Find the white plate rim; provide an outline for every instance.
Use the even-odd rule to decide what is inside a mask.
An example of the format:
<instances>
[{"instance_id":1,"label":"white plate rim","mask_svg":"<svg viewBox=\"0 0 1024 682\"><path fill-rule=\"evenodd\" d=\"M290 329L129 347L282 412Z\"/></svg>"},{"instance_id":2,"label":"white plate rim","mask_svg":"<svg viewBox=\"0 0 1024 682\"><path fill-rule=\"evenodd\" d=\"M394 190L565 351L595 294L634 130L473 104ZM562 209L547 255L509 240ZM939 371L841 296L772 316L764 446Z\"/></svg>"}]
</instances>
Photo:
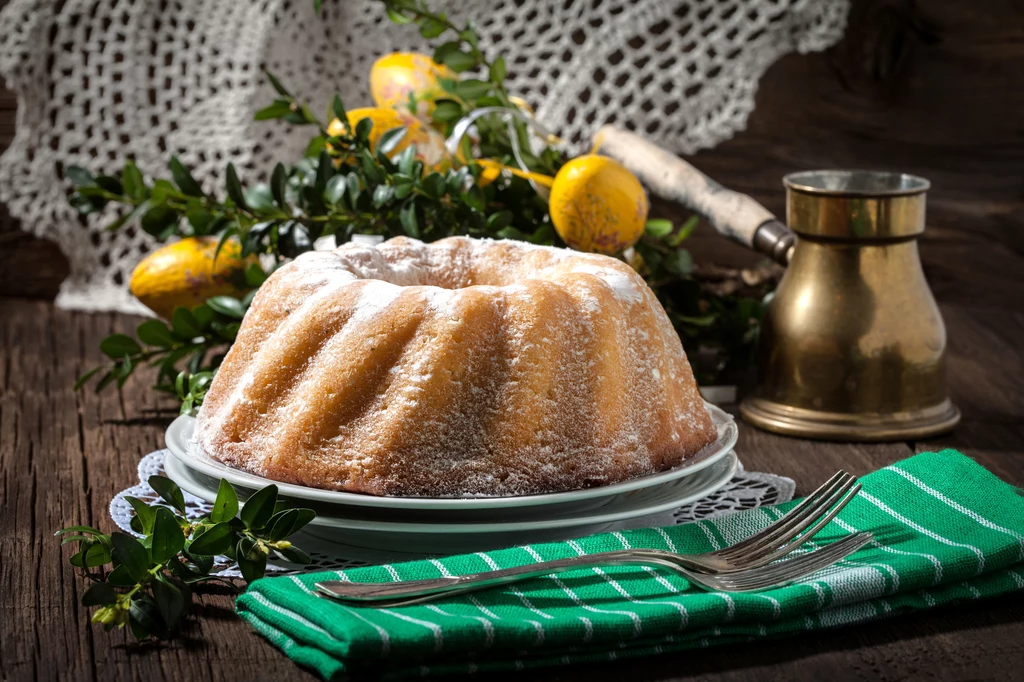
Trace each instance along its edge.
<instances>
[{"instance_id":1,"label":"white plate rim","mask_svg":"<svg viewBox=\"0 0 1024 682\"><path fill-rule=\"evenodd\" d=\"M322 515L318 515L310 524L341 530L398 533L455 534L476 534L549 530L569 527L597 525L655 514L679 507L701 499L718 490L730 481L738 469L740 459L731 451L725 460L719 460L723 466L723 472L705 484L682 496L646 507L627 509L609 513L543 520L528 520L500 523L466 523L444 524L383 521L372 521ZM217 493L194 479L185 479L176 470L178 466L186 470L190 468L189 464L171 453L165 460L165 470L178 485L191 494L208 502L213 502Z\"/></svg>"},{"instance_id":2,"label":"white plate rim","mask_svg":"<svg viewBox=\"0 0 1024 682\"><path fill-rule=\"evenodd\" d=\"M172 453L192 468L213 477L221 478L247 489L257 489L272 484L277 485L280 493L291 498L334 504L371 507L442 510L471 509L488 509L559 504L615 495L622 493L663 484L676 479L694 474L716 463L732 451L738 439L738 428L733 417L719 407L706 402L705 406L711 416L718 435L715 441L673 469L608 485L578 490L525 496L445 498L403 497L385 497L316 488L268 479L227 465L214 459L204 452L194 438L196 418L184 415L175 419L165 432L165 443Z\"/></svg>"}]
</instances>

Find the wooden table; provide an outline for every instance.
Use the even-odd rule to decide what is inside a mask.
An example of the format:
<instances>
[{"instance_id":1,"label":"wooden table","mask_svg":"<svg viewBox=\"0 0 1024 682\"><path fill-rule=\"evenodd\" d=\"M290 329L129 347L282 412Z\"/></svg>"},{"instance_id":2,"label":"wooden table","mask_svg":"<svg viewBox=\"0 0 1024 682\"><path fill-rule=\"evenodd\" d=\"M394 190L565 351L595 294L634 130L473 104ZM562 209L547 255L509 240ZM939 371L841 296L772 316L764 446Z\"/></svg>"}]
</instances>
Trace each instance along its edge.
<instances>
[{"instance_id":1,"label":"wooden table","mask_svg":"<svg viewBox=\"0 0 1024 682\"><path fill-rule=\"evenodd\" d=\"M1021 191L1024 145L1019 126L1024 113L1024 41L1020 40L1019 6L989 1L982 10L951 0L915 4L902 0L863 0L854 4L845 40L826 53L783 58L761 80L757 106L743 134L691 160L726 184L750 193L781 215L780 177L784 172L813 167L896 167L932 178L928 231L920 246L925 270L946 319L950 342L950 391L965 416L955 435L925 442L866 445L810 442L767 435L742 425L739 449L747 468L793 476L803 494L841 466L860 475L919 451L958 447L1007 481L1024 486L1024 202ZM159 400L143 381L131 381L122 393L72 393L75 376L101 360L97 347L103 335L132 328L137 318L60 312L44 301L0 298L0 679L136 679L141 680L312 679L234 616L229 594L204 595L185 640L140 647L120 632L108 634L87 623L87 611L77 603L85 582L70 568L52 533L61 526L83 522L112 529L106 506L114 493L135 482L138 458L162 446L162 431L173 416L173 406ZM1024 594L787 640L731 646L595 667L577 667L533 676L552 679L876 680L917 679L951 680L1019 678L1024 654ZM18 233L0 206L0 295L52 296L67 267L55 245ZM697 262L749 263L749 254L700 229L691 244ZM0 91L0 151L14 134L13 99Z\"/></svg>"},{"instance_id":2,"label":"wooden table","mask_svg":"<svg viewBox=\"0 0 1024 682\"><path fill-rule=\"evenodd\" d=\"M158 398L145 381L130 381L122 394L71 391L77 374L101 361L97 343L107 334L132 328L137 317L60 312L47 303L0 298L0 674L0 679L142 679L312 679L233 615L230 594L204 595L184 641L138 646L123 632L108 633L87 624L87 611L77 603L85 583L68 564L52 532L65 525L84 523L111 530L108 504L114 493L135 482L139 457L162 447L163 430L174 415L173 405ZM1009 678L1024 661L1024 595L1019 595L784 641L723 647L584 669L556 670L538 677L618 679L628 675L650 679L899 679L923 677L946 680ZM953 398L963 408L965 420L953 436L924 442L863 445L812 442L769 435L742 425L738 449L748 469L775 472L795 478L799 493L805 493L841 466L859 475L918 452L957 446L1008 482L1024 486L1024 353L1018 340L1024 337L1024 313L949 303L943 306L951 343L950 382Z\"/></svg>"}]
</instances>

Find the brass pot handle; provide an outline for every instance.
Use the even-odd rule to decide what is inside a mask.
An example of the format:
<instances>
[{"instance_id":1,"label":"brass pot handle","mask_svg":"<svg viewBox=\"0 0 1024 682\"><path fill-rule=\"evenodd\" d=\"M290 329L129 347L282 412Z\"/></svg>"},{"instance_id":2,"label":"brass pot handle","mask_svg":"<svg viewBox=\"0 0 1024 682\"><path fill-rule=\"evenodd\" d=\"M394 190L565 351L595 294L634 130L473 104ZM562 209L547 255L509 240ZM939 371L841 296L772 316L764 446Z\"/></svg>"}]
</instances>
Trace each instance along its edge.
<instances>
[{"instance_id":1,"label":"brass pot handle","mask_svg":"<svg viewBox=\"0 0 1024 682\"><path fill-rule=\"evenodd\" d=\"M703 215L721 234L770 257L784 265L788 262L796 238L790 229L750 196L727 189L702 173L684 160L638 135L611 125L605 125L600 128L594 139L601 152L621 163L644 183L655 195L681 204Z\"/></svg>"}]
</instances>

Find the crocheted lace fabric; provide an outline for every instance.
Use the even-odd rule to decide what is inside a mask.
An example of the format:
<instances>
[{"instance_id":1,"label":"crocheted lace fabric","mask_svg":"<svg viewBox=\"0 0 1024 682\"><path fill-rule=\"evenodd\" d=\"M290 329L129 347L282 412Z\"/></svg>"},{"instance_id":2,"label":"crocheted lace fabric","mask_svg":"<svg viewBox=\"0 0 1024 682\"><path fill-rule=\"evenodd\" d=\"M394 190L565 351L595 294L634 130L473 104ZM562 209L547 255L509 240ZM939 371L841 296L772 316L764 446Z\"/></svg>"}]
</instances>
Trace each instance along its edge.
<instances>
[{"instance_id":1,"label":"crocheted lace fabric","mask_svg":"<svg viewBox=\"0 0 1024 682\"><path fill-rule=\"evenodd\" d=\"M82 221L67 204L63 167L74 164L99 172L117 172L126 156L134 157L144 173L167 176L166 162L173 153L192 166L208 191L219 187L224 165L232 160L249 181L258 179L277 162L300 158L311 129L251 120L253 112L274 98L259 69L264 65L322 112L334 91L351 107L370 104L366 78L375 56L400 49L430 50L414 28L392 25L374 0L335 0L317 16L310 0L13 0L0 14L0 73L19 101L15 141L0 160L0 198L29 231L60 244L72 268L56 302L65 308L142 311L126 290L127 277L138 260L154 246L151 237L132 227L106 233L103 214ZM432 4L459 20L470 17L476 22L484 47L507 55L509 88L533 105L539 119L567 140L571 151L588 149L592 132L603 123L617 123L643 133L667 148L684 154L715 145L744 127L762 72L784 53L823 50L841 37L849 0L440 0Z\"/></svg>"}]
</instances>

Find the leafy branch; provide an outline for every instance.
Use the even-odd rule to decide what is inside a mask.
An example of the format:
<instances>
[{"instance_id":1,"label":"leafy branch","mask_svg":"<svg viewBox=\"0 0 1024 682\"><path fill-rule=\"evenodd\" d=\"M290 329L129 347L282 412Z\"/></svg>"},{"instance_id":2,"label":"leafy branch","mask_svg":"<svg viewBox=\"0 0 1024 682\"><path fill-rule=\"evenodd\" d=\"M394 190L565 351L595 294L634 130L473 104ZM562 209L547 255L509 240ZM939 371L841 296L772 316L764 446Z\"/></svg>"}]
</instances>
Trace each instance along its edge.
<instances>
[{"instance_id":1,"label":"leafy branch","mask_svg":"<svg viewBox=\"0 0 1024 682\"><path fill-rule=\"evenodd\" d=\"M305 565L311 558L287 539L316 517L311 509L290 508L278 498L277 487L272 485L255 492L240 509L237 493L229 482L222 480L211 512L193 520L187 518L183 492L171 479L154 475L148 481L163 503L151 505L136 497L125 497L135 510L130 526L142 539L118 531L108 535L90 526L78 525L59 530L55 535L63 536L61 546L77 541L78 549L68 561L94 581L82 595L82 605L99 607L90 618L107 630L128 625L137 639L168 637L182 625L192 602L193 585L215 579L233 588L233 584L210 574L218 555L236 561L247 583L264 576L268 557Z\"/></svg>"},{"instance_id":2,"label":"leafy branch","mask_svg":"<svg viewBox=\"0 0 1024 682\"><path fill-rule=\"evenodd\" d=\"M75 385L76 391L94 377L101 376L94 387L97 392L114 383L121 388L139 366L157 367L156 389L177 395L183 400L182 413L189 413L202 402L205 388L198 377L212 376L239 330L240 324L256 290L241 299L225 296L215 296L191 310L184 307L175 308L170 325L158 319L146 320L136 328L134 337L126 334L115 334L107 337L100 343L100 349L111 361L80 376ZM250 284L257 288L266 276L256 265L247 272ZM178 369L183 361L185 369Z\"/></svg>"}]
</instances>

